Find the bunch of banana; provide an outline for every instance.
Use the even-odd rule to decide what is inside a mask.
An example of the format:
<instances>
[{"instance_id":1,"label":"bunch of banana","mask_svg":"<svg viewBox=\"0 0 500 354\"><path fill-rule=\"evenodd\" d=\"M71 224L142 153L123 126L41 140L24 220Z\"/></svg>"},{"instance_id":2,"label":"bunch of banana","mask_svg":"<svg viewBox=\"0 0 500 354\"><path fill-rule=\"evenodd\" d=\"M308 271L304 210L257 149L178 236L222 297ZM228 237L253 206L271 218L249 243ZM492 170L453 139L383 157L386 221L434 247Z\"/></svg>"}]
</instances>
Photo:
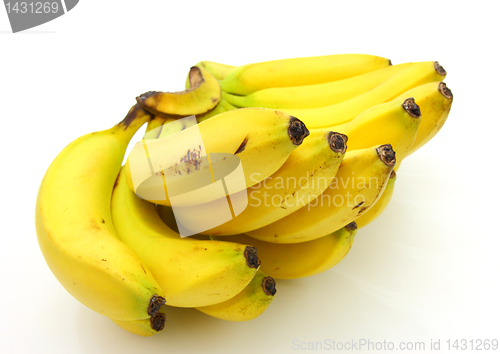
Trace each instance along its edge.
<instances>
[{"instance_id":1,"label":"bunch of banana","mask_svg":"<svg viewBox=\"0 0 500 354\"><path fill-rule=\"evenodd\" d=\"M203 60L189 70L184 92L149 91L136 97L136 103L121 122L109 129L85 135L70 143L53 161L42 180L36 202L35 222L39 245L50 269L66 290L84 305L109 318L124 330L143 336L150 336L164 329L169 306L193 308L215 318L231 321L247 321L260 316L270 305L276 293L275 279L292 279L314 275L332 268L348 254L357 231L378 218L387 206L394 191L396 172L404 159L428 142L441 129L450 112L453 95L443 82L446 72L436 61L393 64L386 58L360 53L289 59L235 66ZM134 145L123 166L122 162L129 142L140 127L148 123L144 138Z\"/></svg>"}]
</instances>

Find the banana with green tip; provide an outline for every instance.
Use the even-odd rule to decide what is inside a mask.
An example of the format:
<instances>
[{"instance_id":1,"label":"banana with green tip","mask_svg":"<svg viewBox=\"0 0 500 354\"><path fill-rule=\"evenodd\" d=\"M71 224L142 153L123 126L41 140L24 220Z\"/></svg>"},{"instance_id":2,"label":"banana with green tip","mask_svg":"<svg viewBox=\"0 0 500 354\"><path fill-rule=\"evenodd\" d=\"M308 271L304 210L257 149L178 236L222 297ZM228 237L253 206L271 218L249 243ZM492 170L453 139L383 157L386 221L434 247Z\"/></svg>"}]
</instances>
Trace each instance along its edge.
<instances>
[{"instance_id":1,"label":"banana with green tip","mask_svg":"<svg viewBox=\"0 0 500 354\"><path fill-rule=\"evenodd\" d=\"M117 320L146 320L155 315L165 302L162 289L145 263L131 249L118 239L111 217L110 206L112 190L129 141L140 127L150 119L150 115L135 105L122 122L109 129L85 135L75 140L62 150L50 165L42 181L38 192L35 215L36 231L40 248L51 271L68 292L84 305L101 314Z\"/></svg>"},{"instance_id":2,"label":"banana with green tip","mask_svg":"<svg viewBox=\"0 0 500 354\"><path fill-rule=\"evenodd\" d=\"M359 150L347 151L340 167L332 183L322 194L311 203L289 215L271 224L259 229L245 233L255 239L275 243L298 243L313 240L334 232L362 215L372 205L376 203L387 183L396 161L396 153L389 144Z\"/></svg>"},{"instance_id":3,"label":"banana with green tip","mask_svg":"<svg viewBox=\"0 0 500 354\"><path fill-rule=\"evenodd\" d=\"M156 210L155 205L138 197L127 187L124 173L120 173L115 185L111 201L111 212L116 231L120 239L139 255L144 263L155 277L162 288L167 305L179 307L192 307L207 306L226 301L235 296L247 286L256 274L260 264L255 248L244 245L221 241L205 241L183 238L177 233L169 228L161 219Z\"/></svg>"},{"instance_id":4,"label":"banana with green tip","mask_svg":"<svg viewBox=\"0 0 500 354\"><path fill-rule=\"evenodd\" d=\"M276 285L274 279L263 272L260 269L250 283L239 293L234 297L224 302L209 306L201 307L197 307L196 309L210 316L221 319L231 321L248 321L254 319L262 314L269 306L273 300L276 293Z\"/></svg>"},{"instance_id":5,"label":"banana with green tip","mask_svg":"<svg viewBox=\"0 0 500 354\"><path fill-rule=\"evenodd\" d=\"M363 215L356 219L356 223L358 228L362 228L370 223L380 216L387 206L393 194L395 184L397 176L393 169L387 184L381 196L376 203L363 214Z\"/></svg>"},{"instance_id":6,"label":"banana with green tip","mask_svg":"<svg viewBox=\"0 0 500 354\"><path fill-rule=\"evenodd\" d=\"M210 235L226 235L237 234L257 229L289 215L307 204L318 196L330 185L345 155L347 138L345 135L319 129L309 136L299 148L293 151L281 168L262 182L251 187L246 190L248 205L241 213L228 221L200 233ZM217 218L221 210L216 207L208 208L204 204L187 208L176 208L175 212L176 220L187 228L194 227L193 230L200 230L197 226L200 222L203 226L210 220ZM254 177L258 180L263 180L256 169Z\"/></svg>"},{"instance_id":7,"label":"banana with green tip","mask_svg":"<svg viewBox=\"0 0 500 354\"><path fill-rule=\"evenodd\" d=\"M348 253L352 246L357 229L356 221L351 223L340 229L328 235L312 240L300 243L286 244L280 244L257 240L243 234L223 237L233 242L244 242L255 246L259 251L259 257L261 261L261 270L267 274L277 279L295 279L315 275L330 269L341 261Z\"/></svg>"},{"instance_id":8,"label":"banana with green tip","mask_svg":"<svg viewBox=\"0 0 500 354\"><path fill-rule=\"evenodd\" d=\"M223 91L233 94L242 95L247 95L260 90L273 87L284 87L317 84L339 80L370 72L391 65L390 60L377 56L362 54L338 54L321 56L277 60L243 65L230 70L220 82Z\"/></svg>"},{"instance_id":9,"label":"banana with green tip","mask_svg":"<svg viewBox=\"0 0 500 354\"><path fill-rule=\"evenodd\" d=\"M233 66L219 63L210 61L201 61L194 66L198 67L202 67L214 76L218 80L223 80L228 72L229 72L236 67ZM191 82L189 76L186 79L185 88L187 89L191 87Z\"/></svg>"},{"instance_id":10,"label":"banana with green tip","mask_svg":"<svg viewBox=\"0 0 500 354\"><path fill-rule=\"evenodd\" d=\"M403 64L387 66L370 72L341 80L312 85L285 87L269 88L257 91L245 96L240 96L222 92L222 97L228 102L236 107L264 107L282 110L295 109L314 108L328 106L347 100L368 91L398 72L414 64L415 63L403 63Z\"/></svg>"},{"instance_id":11,"label":"banana with green tip","mask_svg":"<svg viewBox=\"0 0 500 354\"><path fill-rule=\"evenodd\" d=\"M369 91L365 92L345 101L332 105L323 107L304 109L284 109L284 111L292 115L300 118L309 129L330 127L348 122L364 111L376 105L387 102L403 94L407 91L415 87L431 82L442 81L447 73L439 63L430 61L417 63L393 75L389 78Z\"/></svg>"}]
</instances>

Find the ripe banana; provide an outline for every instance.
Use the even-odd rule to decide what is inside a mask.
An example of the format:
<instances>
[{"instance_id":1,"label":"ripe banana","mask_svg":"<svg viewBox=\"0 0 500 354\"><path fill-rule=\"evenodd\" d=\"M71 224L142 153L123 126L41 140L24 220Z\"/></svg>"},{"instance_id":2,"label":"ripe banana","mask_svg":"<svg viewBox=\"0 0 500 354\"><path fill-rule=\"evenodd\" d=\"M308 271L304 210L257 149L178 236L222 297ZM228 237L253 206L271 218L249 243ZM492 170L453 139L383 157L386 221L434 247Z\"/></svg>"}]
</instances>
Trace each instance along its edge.
<instances>
[{"instance_id":1,"label":"ripe banana","mask_svg":"<svg viewBox=\"0 0 500 354\"><path fill-rule=\"evenodd\" d=\"M356 222L352 222L344 227L330 234L316 239L304 242L291 244L279 244L258 240L242 234L237 235L225 236L224 239L234 242L244 242L253 245L258 249L261 262L261 271L266 273L277 279L295 279L314 275L325 271L331 268L340 262L348 253L351 247L357 231Z\"/></svg>"},{"instance_id":2,"label":"ripe banana","mask_svg":"<svg viewBox=\"0 0 500 354\"><path fill-rule=\"evenodd\" d=\"M330 127L348 122L367 109L375 105L390 101L409 90L415 87L431 82L438 81L442 81L446 75L446 71L436 62L421 62L410 66L392 76L372 89L345 101L332 105L318 108L300 109L283 109L288 113L301 119L309 129Z\"/></svg>"},{"instance_id":3,"label":"ripe banana","mask_svg":"<svg viewBox=\"0 0 500 354\"><path fill-rule=\"evenodd\" d=\"M393 169L387 184L381 196L376 203L363 214L363 215L356 219L356 223L359 229L367 225L373 221L384 211L390 200L393 194L395 182L397 177Z\"/></svg>"},{"instance_id":4,"label":"ripe banana","mask_svg":"<svg viewBox=\"0 0 500 354\"><path fill-rule=\"evenodd\" d=\"M111 319L113 322L122 328L130 332L138 335L147 337L155 334L164 329L165 324L166 320L166 316L162 309L149 319L126 321Z\"/></svg>"},{"instance_id":5,"label":"ripe banana","mask_svg":"<svg viewBox=\"0 0 500 354\"><path fill-rule=\"evenodd\" d=\"M199 67L200 67L206 70L210 73L218 80L223 80L229 71L235 68L234 66L218 63L210 61L201 61L194 66ZM185 88L187 89L191 87L191 83L189 79L189 74L186 80Z\"/></svg>"},{"instance_id":6,"label":"ripe banana","mask_svg":"<svg viewBox=\"0 0 500 354\"><path fill-rule=\"evenodd\" d=\"M405 64L392 65L363 74L341 80L312 85L271 88L260 90L246 96L235 95L224 92L222 94L226 101L237 107L261 107L272 108L281 110L294 109L314 108L332 105L344 101L362 93L366 92L380 84L396 73L414 64L412 63L403 63Z\"/></svg>"},{"instance_id":7,"label":"ripe banana","mask_svg":"<svg viewBox=\"0 0 500 354\"><path fill-rule=\"evenodd\" d=\"M372 205L377 201L386 185L390 175L396 162L395 153L389 144L365 149L348 151L332 183L323 193L310 204L275 222L262 228L245 233L259 240L275 243L298 243L316 239L338 230L362 215Z\"/></svg>"},{"instance_id":8,"label":"ripe banana","mask_svg":"<svg viewBox=\"0 0 500 354\"><path fill-rule=\"evenodd\" d=\"M231 321L246 321L251 320L261 315L269 306L273 300L276 293L275 280L263 272L260 269L250 283L239 293L234 297L224 302L209 306L197 307L196 309L210 316L221 319Z\"/></svg>"},{"instance_id":9,"label":"ripe banana","mask_svg":"<svg viewBox=\"0 0 500 354\"><path fill-rule=\"evenodd\" d=\"M189 74L190 88L180 92L166 92L150 91L140 95L136 99L138 104L145 110L157 116L164 117L172 117L176 118L202 114L214 109L220 100L221 89L217 79L204 68L195 66L191 68Z\"/></svg>"},{"instance_id":10,"label":"ripe banana","mask_svg":"<svg viewBox=\"0 0 500 354\"><path fill-rule=\"evenodd\" d=\"M151 117L138 106L134 106L122 121L110 129L85 135L75 140L62 150L49 167L42 181L38 192L35 216L36 230L40 248L49 267L59 281L69 293L86 306L99 313L117 320L148 320L155 315L165 302L162 290L145 263L129 248L117 238L110 213L111 193L123 159L128 143L135 133Z\"/></svg>"},{"instance_id":11,"label":"ripe banana","mask_svg":"<svg viewBox=\"0 0 500 354\"><path fill-rule=\"evenodd\" d=\"M246 287L255 275L260 264L255 249L248 246L229 242L217 241L203 241L186 238L181 238L179 234L170 229L160 218L156 210L155 205L139 198L126 185L124 173L120 173L113 192L111 204L111 215L119 238L139 255L155 277L163 290L167 305L179 307L194 307L211 305L225 301L235 296Z\"/></svg>"},{"instance_id":12,"label":"ripe banana","mask_svg":"<svg viewBox=\"0 0 500 354\"><path fill-rule=\"evenodd\" d=\"M300 147L292 152L287 160L280 169L262 182L247 189L248 206L238 215L226 222L207 230L198 232L203 234L214 235L228 235L242 233L262 227L282 218L303 207L327 189L336 174L346 150L347 136L324 130L310 135ZM204 205L185 208L176 208L175 213L177 221L188 229L192 226L194 231L202 229L197 224L205 225L210 220L217 218L220 211L217 207L208 208ZM261 177L256 169L252 178L262 181ZM220 202L226 203L225 199Z\"/></svg>"},{"instance_id":13,"label":"ripe banana","mask_svg":"<svg viewBox=\"0 0 500 354\"><path fill-rule=\"evenodd\" d=\"M376 56L360 54L340 54L323 56L277 60L265 62L249 64L237 67L229 71L220 83L221 87L225 92L240 95L247 95L260 90L272 87L284 87L317 84L348 78L385 67L391 65L390 60Z\"/></svg>"},{"instance_id":14,"label":"ripe banana","mask_svg":"<svg viewBox=\"0 0 500 354\"><path fill-rule=\"evenodd\" d=\"M274 173L283 165L292 151L296 149L310 133L301 121L282 112L263 108L245 108L222 113L195 126L180 132L185 135L171 135L163 139L149 139L139 143L139 149L133 150L127 159L125 171L127 183L132 190L139 193L141 197L154 203L164 205L172 205L164 184L164 179L168 181L180 176L175 183L184 186L199 184L200 176L204 177L204 173L209 173L210 163L204 163L203 156L215 153L233 154L239 157L245 180L241 188L232 191L235 193L260 182ZM206 202L221 198L218 194L214 196L208 192L204 194L197 194L194 201L187 198L181 202L185 205L199 204L201 199ZM142 175L152 176L141 187ZM162 191L164 199L155 199L156 191ZM185 163L179 163L179 155L183 159L195 155ZM143 145L145 143L150 159L145 158ZM168 143L169 139L177 139L175 143ZM201 135L202 144L199 138L194 138ZM140 185L142 192L137 191ZM196 127L200 134L196 135ZM134 165L133 171L130 165Z\"/></svg>"},{"instance_id":15,"label":"ripe banana","mask_svg":"<svg viewBox=\"0 0 500 354\"><path fill-rule=\"evenodd\" d=\"M453 95L450 89L442 82L434 82L419 86L406 92L400 96L413 97L419 105L422 115L422 120L419 126L415 140L411 149L407 154L407 156L411 154L427 143L430 139L434 137L445 123L450 111L453 99Z\"/></svg>"},{"instance_id":16,"label":"ripe banana","mask_svg":"<svg viewBox=\"0 0 500 354\"><path fill-rule=\"evenodd\" d=\"M365 111L348 123L331 127L336 130L350 137L349 144L349 150L365 149L377 145L384 143L391 144L392 148L398 153L398 160L395 166L395 170L407 155L412 147L421 121L421 112L420 105L416 103L414 99L410 98L397 98L389 102L377 105ZM433 103L429 100L424 100L424 104L428 105Z\"/></svg>"}]
</instances>

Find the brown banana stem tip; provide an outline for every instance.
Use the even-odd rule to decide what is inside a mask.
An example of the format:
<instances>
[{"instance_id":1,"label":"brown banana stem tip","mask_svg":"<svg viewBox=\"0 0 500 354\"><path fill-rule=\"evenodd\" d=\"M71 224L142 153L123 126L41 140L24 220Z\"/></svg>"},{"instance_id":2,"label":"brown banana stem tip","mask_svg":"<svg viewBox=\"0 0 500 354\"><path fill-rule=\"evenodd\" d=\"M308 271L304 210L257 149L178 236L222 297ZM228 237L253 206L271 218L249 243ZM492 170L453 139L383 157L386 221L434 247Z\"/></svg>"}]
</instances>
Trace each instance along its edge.
<instances>
[{"instance_id":1,"label":"brown banana stem tip","mask_svg":"<svg viewBox=\"0 0 500 354\"><path fill-rule=\"evenodd\" d=\"M396 154L395 152L390 144L386 144L379 146L376 150L379 157L381 161L385 164L390 167L394 166L396 162Z\"/></svg>"},{"instance_id":2,"label":"brown banana stem tip","mask_svg":"<svg viewBox=\"0 0 500 354\"><path fill-rule=\"evenodd\" d=\"M449 99L453 99L453 95L451 91L444 82L440 82L438 88L439 92L445 97Z\"/></svg>"},{"instance_id":3,"label":"brown banana stem tip","mask_svg":"<svg viewBox=\"0 0 500 354\"><path fill-rule=\"evenodd\" d=\"M408 114L412 117L417 118L421 117L421 113L420 108L416 103L414 99L415 98L409 97L411 98L406 99L402 105L402 106Z\"/></svg>"},{"instance_id":4,"label":"brown banana stem tip","mask_svg":"<svg viewBox=\"0 0 500 354\"><path fill-rule=\"evenodd\" d=\"M439 75L445 76L447 73L445 69L436 61L434 63L434 67L436 71Z\"/></svg>"},{"instance_id":5,"label":"brown banana stem tip","mask_svg":"<svg viewBox=\"0 0 500 354\"><path fill-rule=\"evenodd\" d=\"M200 69L198 67L194 66L190 68L189 75L190 88L194 88L199 86L200 85L204 82L204 79Z\"/></svg>"},{"instance_id":6,"label":"brown banana stem tip","mask_svg":"<svg viewBox=\"0 0 500 354\"><path fill-rule=\"evenodd\" d=\"M353 231L357 229L358 227L355 221L352 221L352 222L348 224L345 226L346 230L351 231Z\"/></svg>"},{"instance_id":7,"label":"brown banana stem tip","mask_svg":"<svg viewBox=\"0 0 500 354\"><path fill-rule=\"evenodd\" d=\"M260 266L261 262L258 257L258 252L256 248L255 247L247 246L244 252L244 256L247 262L247 265L251 268L257 268Z\"/></svg>"},{"instance_id":8,"label":"brown banana stem tip","mask_svg":"<svg viewBox=\"0 0 500 354\"><path fill-rule=\"evenodd\" d=\"M147 312L149 316L153 317L157 314L159 310L166 302L166 301L163 297L156 295L155 295L151 297Z\"/></svg>"},{"instance_id":9,"label":"brown banana stem tip","mask_svg":"<svg viewBox=\"0 0 500 354\"><path fill-rule=\"evenodd\" d=\"M164 329L165 324L166 320L166 315L163 313L156 313L150 320L152 329L158 332Z\"/></svg>"},{"instance_id":10,"label":"brown banana stem tip","mask_svg":"<svg viewBox=\"0 0 500 354\"><path fill-rule=\"evenodd\" d=\"M136 119L141 116L146 115L151 115L147 112L137 104L135 104L129 111L122 121L118 124L124 125L123 126L127 127Z\"/></svg>"},{"instance_id":11,"label":"brown banana stem tip","mask_svg":"<svg viewBox=\"0 0 500 354\"><path fill-rule=\"evenodd\" d=\"M266 295L274 296L276 293L276 285L275 281L272 277L268 276L263 279L262 284L263 290Z\"/></svg>"},{"instance_id":12,"label":"brown banana stem tip","mask_svg":"<svg viewBox=\"0 0 500 354\"><path fill-rule=\"evenodd\" d=\"M328 138L328 142L330 146L331 149L335 152L343 154L345 153L347 149L347 145L346 144L348 140L348 139L347 135L335 132L329 132Z\"/></svg>"},{"instance_id":13,"label":"brown banana stem tip","mask_svg":"<svg viewBox=\"0 0 500 354\"><path fill-rule=\"evenodd\" d=\"M396 176L396 172L393 170L392 170L390 175L389 178L395 178Z\"/></svg>"},{"instance_id":14,"label":"brown banana stem tip","mask_svg":"<svg viewBox=\"0 0 500 354\"><path fill-rule=\"evenodd\" d=\"M300 145L307 136L309 136L310 132L309 131L306 127L304 123L295 117L291 116L290 118L288 130L288 134L291 139L293 144L296 145Z\"/></svg>"}]
</instances>

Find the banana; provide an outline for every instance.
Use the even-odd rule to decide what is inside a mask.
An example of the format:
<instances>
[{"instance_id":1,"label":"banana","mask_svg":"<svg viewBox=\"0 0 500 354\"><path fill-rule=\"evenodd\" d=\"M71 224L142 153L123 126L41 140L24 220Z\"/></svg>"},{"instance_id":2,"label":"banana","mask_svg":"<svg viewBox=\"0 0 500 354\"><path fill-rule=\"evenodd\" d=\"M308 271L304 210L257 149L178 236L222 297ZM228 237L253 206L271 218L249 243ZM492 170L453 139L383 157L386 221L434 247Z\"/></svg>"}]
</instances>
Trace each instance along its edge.
<instances>
[{"instance_id":1,"label":"banana","mask_svg":"<svg viewBox=\"0 0 500 354\"><path fill-rule=\"evenodd\" d=\"M242 234L224 237L224 238L233 242L244 242L255 246L259 251L259 257L261 261L261 271L266 273L277 279L295 279L314 275L325 271L331 268L340 262L348 253L352 245L357 229L356 222L352 222L344 227L328 235L312 240L304 242L291 244L280 244L261 241Z\"/></svg>"},{"instance_id":2,"label":"banana","mask_svg":"<svg viewBox=\"0 0 500 354\"><path fill-rule=\"evenodd\" d=\"M237 107L263 107L283 110L290 109L295 109L314 108L332 105L354 97L375 87L396 73L414 64L412 63L403 63L405 64L392 65L363 74L341 80L312 85L270 88L261 90L245 96L234 95L222 91L222 96L228 102Z\"/></svg>"},{"instance_id":3,"label":"banana","mask_svg":"<svg viewBox=\"0 0 500 354\"><path fill-rule=\"evenodd\" d=\"M398 168L402 161L408 154L414 143L421 120L421 110L420 106L411 96L410 98L397 98L389 102L377 105L365 111L348 123L331 127L336 130L350 137L349 144L349 150L365 149L377 145L384 143L391 144L392 148L398 153L398 160L394 168ZM422 102L427 106L433 103L430 99Z\"/></svg>"},{"instance_id":4,"label":"banana","mask_svg":"<svg viewBox=\"0 0 500 354\"><path fill-rule=\"evenodd\" d=\"M237 193L265 179L277 171L285 162L289 156L310 133L300 120L279 111L260 108L244 108L223 113L183 131L181 136L174 134L164 139L178 139L164 141L160 132L160 139L149 139L139 143L138 149L132 151L127 159L125 171L127 183L131 189L145 199L157 204L172 205L163 182L178 178L175 183L185 189L190 185L200 184L201 178L210 173L209 169L217 165L213 160L211 165L202 157L215 153L236 155L240 159L244 182L239 186L234 186L233 192ZM180 205L189 205L207 202L220 198L220 194L212 194L211 192L192 194L193 200L186 195ZM147 146L151 166L145 157L143 144ZM142 175L152 176L141 187ZM179 157L190 159L185 164L179 163ZM156 198L155 190L161 192L164 199ZM218 166L223 166L223 161L218 161ZM169 141L175 141L175 143L165 143ZM133 172L130 165L134 165ZM196 127L199 131L197 135Z\"/></svg>"},{"instance_id":5,"label":"banana","mask_svg":"<svg viewBox=\"0 0 500 354\"><path fill-rule=\"evenodd\" d=\"M269 306L273 300L276 293L275 280L263 272L260 269L250 283L239 293L234 297L224 302L210 306L198 307L196 309L210 316L221 319L231 321L248 321L254 319L262 314Z\"/></svg>"},{"instance_id":6,"label":"banana","mask_svg":"<svg viewBox=\"0 0 500 354\"><path fill-rule=\"evenodd\" d=\"M191 68L189 74L190 88L179 92L166 92L150 91L140 95L136 99L137 103L145 110L157 116L164 117L172 117L176 118L203 114L215 108L220 100L221 89L217 79L204 68L195 66Z\"/></svg>"},{"instance_id":7,"label":"banana","mask_svg":"<svg viewBox=\"0 0 500 354\"><path fill-rule=\"evenodd\" d=\"M290 214L304 206L327 189L336 174L346 150L347 136L327 131L317 131L310 135L300 147L292 152L282 167L263 182L246 189L248 206L238 215L226 222L204 231L196 225L205 225L211 220L216 219L221 211L215 204L211 207L201 205L184 208L176 208L175 213L176 220L187 229L204 234L213 235L226 235L242 233L265 226ZM256 171L253 177L257 180L263 180ZM226 203L225 199L220 202Z\"/></svg>"},{"instance_id":8,"label":"banana","mask_svg":"<svg viewBox=\"0 0 500 354\"><path fill-rule=\"evenodd\" d=\"M260 264L255 249L244 245L228 242L218 241L203 241L186 238L181 238L179 234L170 229L160 218L156 210L155 205L139 198L126 185L124 173L120 173L113 192L111 204L111 215L119 238L139 255L143 261L149 268L162 288L167 305L179 307L195 307L211 305L225 301L235 296L246 287L255 275Z\"/></svg>"},{"instance_id":9,"label":"banana","mask_svg":"<svg viewBox=\"0 0 500 354\"><path fill-rule=\"evenodd\" d=\"M75 140L62 150L50 165L42 181L38 192L35 215L36 231L40 248L49 267L58 280L70 294L83 304L95 311L108 317L119 320L147 320L155 315L165 302L162 290L145 263L129 248L117 238L110 213L111 193L128 144L134 133L151 117L138 106L134 106L120 123L110 129L85 135Z\"/></svg>"},{"instance_id":10,"label":"banana","mask_svg":"<svg viewBox=\"0 0 500 354\"><path fill-rule=\"evenodd\" d=\"M446 75L446 71L440 66L438 62L422 62L410 66L392 76L372 89L345 101L333 105L315 108L303 109L282 109L286 112L301 119L309 129L330 127L348 122L367 109L375 105L390 101L409 90L415 87L431 82L442 81Z\"/></svg>"},{"instance_id":11,"label":"banana","mask_svg":"<svg viewBox=\"0 0 500 354\"><path fill-rule=\"evenodd\" d=\"M408 155L413 153L425 144L437 134L446 121L450 111L453 99L453 95L450 89L442 82L432 82L412 89L399 96L413 97L419 105L422 115L422 120L419 126L415 140L411 149L407 154Z\"/></svg>"},{"instance_id":12,"label":"banana","mask_svg":"<svg viewBox=\"0 0 500 354\"><path fill-rule=\"evenodd\" d=\"M155 334L164 329L165 324L166 320L166 316L162 309L149 319L126 321L111 319L113 322L122 328L132 333L142 336L151 336Z\"/></svg>"},{"instance_id":13,"label":"banana","mask_svg":"<svg viewBox=\"0 0 500 354\"><path fill-rule=\"evenodd\" d=\"M361 54L339 54L334 55L300 58L286 59L243 65L230 70L220 82L223 91L239 95L247 95L260 90L273 87L284 87L317 84L348 78L385 67L391 65L390 60L376 56Z\"/></svg>"},{"instance_id":14,"label":"banana","mask_svg":"<svg viewBox=\"0 0 500 354\"><path fill-rule=\"evenodd\" d=\"M275 243L298 243L316 239L338 230L362 215L372 205L377 201L386 185L396 162L395 153L389 144L358 150L348 151L332 183L322 194L311 203L284 218L262 228L245 233L259 240Z\"/></svg>"},{"instance_id":15,"label":"banana","mask_svg":"<svg viewBox=\"0 0 500 354\"><path fill-rule=\"evenodd\" d=\"M389 202L393 194L395 182L396 182L396 174L393 169L387 184L381 196L376 203L363 214L363 215L356 219L356 223L359 229L367 225L377 218L385 209Z\"/></svg>"},{"instance_id":16,"label":"banana","mask_svg":"<svg viewBox=\"0 0 500 354\"><path fill-rule=\"evenodd\" d=\"M206 70L210 73L218 80L223 80L229 71L235 68L234 66L218 63L210 61L201 61L194 66L199 67L200 67ZM187 89L191 87L191 83L189 79L189 74L186 80L185 88Z\"/></svg>"}]
</instances>

